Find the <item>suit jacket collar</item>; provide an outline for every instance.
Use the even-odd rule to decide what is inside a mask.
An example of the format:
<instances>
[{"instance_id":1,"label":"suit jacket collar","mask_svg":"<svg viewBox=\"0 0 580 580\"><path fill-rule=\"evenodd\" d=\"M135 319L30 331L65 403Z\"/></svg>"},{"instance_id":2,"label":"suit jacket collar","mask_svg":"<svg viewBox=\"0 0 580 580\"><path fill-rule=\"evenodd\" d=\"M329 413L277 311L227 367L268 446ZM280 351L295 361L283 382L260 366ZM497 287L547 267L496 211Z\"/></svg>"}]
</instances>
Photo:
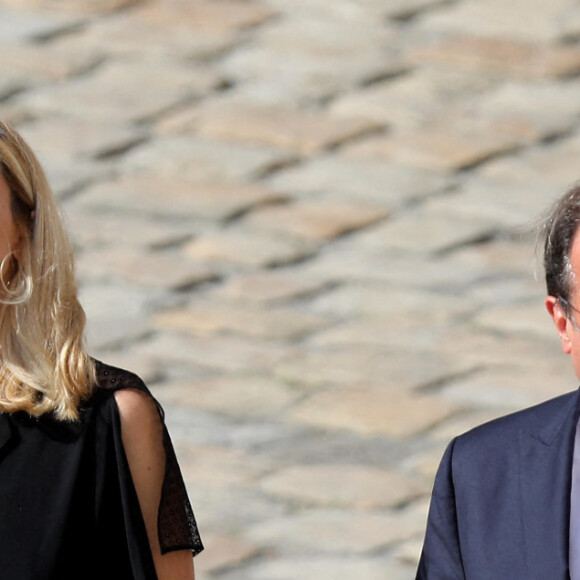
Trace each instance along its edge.
<instances>
[{"instance_id":1,"label":"suit jacket collar","mask_svg":"<svg viewBox=\"0 0 580 580\"><path fill-rule=\"evenodd\" d=\"M580 390L572 397L562 397L559 404L553 405L544 421L533 430L521 430L519 438L520 447L519 460L519 479L521 494L523 535L525 539L526 576L528 580L549 578L553 580L569 578L568 565L571 475L576 425L579 417Z\"/></svg>"}]
</instances>

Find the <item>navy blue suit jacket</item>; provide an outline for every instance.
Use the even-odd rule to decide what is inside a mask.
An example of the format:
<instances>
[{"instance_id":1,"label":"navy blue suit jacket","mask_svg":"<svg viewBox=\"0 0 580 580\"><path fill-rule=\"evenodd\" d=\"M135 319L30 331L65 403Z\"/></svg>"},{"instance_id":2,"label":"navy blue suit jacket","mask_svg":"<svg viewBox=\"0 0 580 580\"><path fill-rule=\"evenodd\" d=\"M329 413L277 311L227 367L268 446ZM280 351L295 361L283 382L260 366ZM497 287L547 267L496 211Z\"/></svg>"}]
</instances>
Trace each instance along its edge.
<instances>
[{"instance_id":1,"label":"navy blue suit jacket","mask_svg":"<svg viewBox=\"0 0 580 580\"><path fill-rule=\"evenodd\" d=\"M416 578L420 580L569 580L568 556L571 474L576 424L579 416L579 390L478 427L452 441L445 452L435 480L424 545Z\"/></svg>"}]
</instances>

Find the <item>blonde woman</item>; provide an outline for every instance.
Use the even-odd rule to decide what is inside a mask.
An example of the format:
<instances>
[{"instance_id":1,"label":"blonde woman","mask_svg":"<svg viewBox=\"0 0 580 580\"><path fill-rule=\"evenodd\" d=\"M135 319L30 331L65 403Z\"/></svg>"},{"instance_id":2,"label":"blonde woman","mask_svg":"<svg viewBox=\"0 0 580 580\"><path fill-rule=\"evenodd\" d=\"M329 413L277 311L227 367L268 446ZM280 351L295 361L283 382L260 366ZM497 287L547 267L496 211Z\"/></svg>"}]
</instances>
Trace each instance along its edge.
<instances>
[{"instance_id":1,"label":"blonde woman","mask_svg":"<svg viewBox=\"0 0 580 580\"><path fill-rule=\"evenodd\" d=\"M173 449L156 402L137 376L91 359L83 346L85 315L77 299L70 247L45 176L32 151L15 130L0 121L0 577L4 580L132 579L139 580L192 580L194 576L192 556L203 549Z\"/></svg>"}]
</instances>

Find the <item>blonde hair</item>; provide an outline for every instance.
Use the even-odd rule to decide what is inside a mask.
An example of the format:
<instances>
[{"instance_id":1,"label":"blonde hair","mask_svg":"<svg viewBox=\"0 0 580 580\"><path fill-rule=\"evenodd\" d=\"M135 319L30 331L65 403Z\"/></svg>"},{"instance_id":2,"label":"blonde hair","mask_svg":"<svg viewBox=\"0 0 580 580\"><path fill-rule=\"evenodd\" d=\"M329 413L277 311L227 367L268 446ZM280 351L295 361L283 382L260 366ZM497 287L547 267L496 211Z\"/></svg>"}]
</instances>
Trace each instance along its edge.
<instances>
[{"instance_id":1,"label":"blonde hair","mask_svg":"<svg viewBox=\"0 0 580 580\"><path fill-rule=\"evenodd\" d=\"M51 412L59 420L78 420L80 404L90 395L95 383L94 361L88 355L84 346L85 314L77 298L77 290L74 274L72 250L44 172L33 152L19 134L7 123L0 121L0 171L10 189L12 214L19 237L19 249L5 258L12 261L12 277L5 281L0 267L0 411L9 413L23 411L36 416Z\"/></svg>"}]
</instances>

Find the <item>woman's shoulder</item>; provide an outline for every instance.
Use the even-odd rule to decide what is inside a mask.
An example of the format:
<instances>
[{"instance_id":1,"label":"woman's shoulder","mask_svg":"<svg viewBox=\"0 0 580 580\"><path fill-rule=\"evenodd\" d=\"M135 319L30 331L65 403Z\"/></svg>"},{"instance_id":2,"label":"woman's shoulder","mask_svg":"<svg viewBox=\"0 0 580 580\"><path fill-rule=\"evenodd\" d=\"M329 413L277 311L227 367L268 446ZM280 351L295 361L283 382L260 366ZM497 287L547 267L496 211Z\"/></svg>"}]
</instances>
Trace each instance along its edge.
<instances>
[{"instance_id":1,"label":"woman's shoulder","mask_svg":"<svg viewBox=\"0 0 580 580\"><path fill-rule=\"evenodd\" d=\"M116 391L120 389L132 388L150 394L149 390L141 378L136 374L130 371L107 364L95 358L96 383L97 388L110 391Z\"/></svg>"},{"instance_id":2,"label":"woman's shoulder","mask_svg":"<svg viewBox=\"0 0 580 580\"><path fill-rule=\"evenodd\" d=\"M164 414L161 407L141 378L133 372L107 364L95 359L96 383L90 405L95 405L102 409L109 408L113 401L121 416L123 424L129 421L136 421L141 413L143 420L147 415L153 420L163 420Z\"/></svg>"}]
</instances>

